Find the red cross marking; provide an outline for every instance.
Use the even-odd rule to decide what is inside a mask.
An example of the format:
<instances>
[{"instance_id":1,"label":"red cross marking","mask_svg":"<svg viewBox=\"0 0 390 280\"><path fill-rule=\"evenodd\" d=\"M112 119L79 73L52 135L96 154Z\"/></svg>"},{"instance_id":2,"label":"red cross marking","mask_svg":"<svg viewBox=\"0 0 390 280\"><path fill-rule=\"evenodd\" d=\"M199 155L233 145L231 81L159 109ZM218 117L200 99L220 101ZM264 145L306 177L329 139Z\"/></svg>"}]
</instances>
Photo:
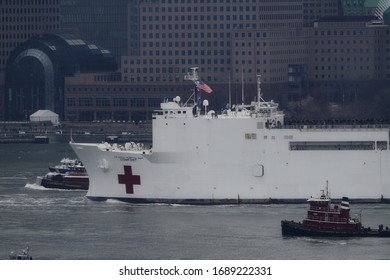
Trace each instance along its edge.
<instances>
[{"instance_id":1,"label":"red cross marking","mask_svg":"<svg viewBox=\"0 0 390 280\"><path fill-rule=\"evenodd\" d=\"M118 183L121 184L125 184L126 186L126 193L134 194L133 193L133 186L135 185L139 185L141 184L140 177L139 175L133 175L132 172L132 167L130 166L124 166L124 174L118 174Z\"/></svg>"}]
</instances>

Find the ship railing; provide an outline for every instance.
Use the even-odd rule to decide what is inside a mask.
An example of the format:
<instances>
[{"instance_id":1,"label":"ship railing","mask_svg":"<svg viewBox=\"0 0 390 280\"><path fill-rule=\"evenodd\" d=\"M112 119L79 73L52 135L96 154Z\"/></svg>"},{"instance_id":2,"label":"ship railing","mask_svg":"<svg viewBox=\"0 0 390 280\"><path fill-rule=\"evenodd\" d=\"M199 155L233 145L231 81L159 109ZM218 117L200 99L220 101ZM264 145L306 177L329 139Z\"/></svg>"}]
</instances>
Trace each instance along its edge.
<instances>
[{"instance_id":1,"label":"ship railing","mask_svg":"<svg viewBox=\"0 0 390 280\"><path fill-rule=\"evenodd\" d=\"M281 128L288 129L310 130L326 130L330 129L349 130L355 129L353 130L360 129L376 129L380 130L384 129L388 129L390 128L390 124L358 124L354 125L344 124L306 124L302 123L304 124L286 124Z\"/></svg>"},{"instance_id":2,"label":"ship railing","mask_svg":"<svg viewBox=\"0 0 390 280\"><path fill-rule=\"evenodd\" d=\"M329 217L325 218L325 216L306 216L306 220L321 221L336 223L346 223L347 221L347 219L345 218L335 218Z\"/></svg>"},{"instance_id":3,"label":"ship railing","mask_svg":"<svg viewBox=\"0 0 390 280\"><path fill-rule=\"evenodd\" d=\"M98 149L105 151L129 151L133 152L138 151L136 152L150 153L152 152L151 148L149 149L145 148L143 143L127 142L126 141L125 145L121 145L116 143L113 143L112 145L106 142L105 142L98 145Z\"/></svg>"}]
</instances>

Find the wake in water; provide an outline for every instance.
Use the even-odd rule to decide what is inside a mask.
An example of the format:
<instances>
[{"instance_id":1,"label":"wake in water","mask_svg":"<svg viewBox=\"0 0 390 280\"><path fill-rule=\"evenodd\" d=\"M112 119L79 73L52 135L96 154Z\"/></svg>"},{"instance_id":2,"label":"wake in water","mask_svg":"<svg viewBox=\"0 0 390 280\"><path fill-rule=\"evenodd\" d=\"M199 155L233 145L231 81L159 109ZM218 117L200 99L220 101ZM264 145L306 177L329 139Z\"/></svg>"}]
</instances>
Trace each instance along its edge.
<instances>
[{"instance_id":1,"label":"wake in water","mask_svg":"<svg viewBox=\"0 0 390 280\"><path fill-rule=\"evenodd\" d=\"M25 189L26 188L37 190L51 190L40 185L34 184L36 183L30 184L32 183L28 183L25 185Z\"/></svg>"},{"instance_id":2,"label":"wake in water","mask_svg":"<svg viewBox=\"0 0 390 280\"><path fill-rule=\"evenodd\" d=\"M74 192L85 192L85 190L73 189L65 189L47 188L42 186L35 183L31 184L32 183L28 183L25 185L25 189L26 188L37 190L54 191Z\"/></svg>"},{"instance_id":3,"label":"wake in water","mask_svg":"<svg viewBox=\"0 0 390 280\"><path fill-rule=\"evenodd\" d=\"M29 208L33 209L49 207L62 211L67 207L70 206L84 205L88 200L83 196L71 195L73 196L60 196L52 195L48 193L50 195L40 196L33 196L24 194L20 195L8 195L0 196L0 208L2 207L24 209Z\"/></svg>"},{"instance_id":4,"label":"wake in water","mask_svg":"<svg viewBox=\"0 0 390 280\"><path fill-rule=\"evenodd\" d=\"M8 177L0 177L0 180L24 180L28 179L27 177L23 176L10 176Z\"/></svg>"},{"instance_id":5,"label":"wake in water","mask_svg":"<svg viewBox=\"0 0 390 280\"><path fill-rule=\"evenodd\" d=\"M126 204L124 205L128 204L128 203L115 199L108 199L105 201L101 201L103 202L113 204Z\"/></svg>"},{"instance_id":6,"label":"wake in water","mask_svg":"<svg viewBox=\"0 0 390 280\"><path fill-rule=\"evenodd\" d=\"M320 238L306 237L302 237L302 240L306 241L306 242L319 244L330 245L346 245L348 244L347 239L343 238Z\"/></svg>"}]
</instances>

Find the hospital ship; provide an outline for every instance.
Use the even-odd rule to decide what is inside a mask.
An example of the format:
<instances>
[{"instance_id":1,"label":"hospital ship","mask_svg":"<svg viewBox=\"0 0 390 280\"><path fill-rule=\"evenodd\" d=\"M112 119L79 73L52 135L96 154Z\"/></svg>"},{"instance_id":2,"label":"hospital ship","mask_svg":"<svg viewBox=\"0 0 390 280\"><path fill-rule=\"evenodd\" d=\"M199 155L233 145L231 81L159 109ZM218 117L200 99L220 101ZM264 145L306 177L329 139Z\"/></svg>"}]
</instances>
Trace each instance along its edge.
<instances>
[{"instance_id":1,"label":"hospital ship","mask_svg":"<svg viewBox=\"0 0 390 280\"><path fill-rule=\"evenodd\" d=\"M242 104L218 113L208 109L207 99L199 104L199 92L205 84L200 81L197 68L192 68L185 78L193 82L195 94L194 104L183 103L179 97L161 102L161 109L153 113L152 126L152 145L147 147L133 142L123 144L95 143L70 143L77 156L84 164L89 175L89 188L86 197L97 200L115 199L135 203L225 204L242 203L302 202L327 182L333 198L348 196L351 201L384 202L390 198L390 169L389 128L378 125L327 125L287 127L284 123L284 114L278 108L278 104L272 101L264 101L261 95L261 81L259 76L256 100L246 105Z\"/></svg>"}]
</instances>

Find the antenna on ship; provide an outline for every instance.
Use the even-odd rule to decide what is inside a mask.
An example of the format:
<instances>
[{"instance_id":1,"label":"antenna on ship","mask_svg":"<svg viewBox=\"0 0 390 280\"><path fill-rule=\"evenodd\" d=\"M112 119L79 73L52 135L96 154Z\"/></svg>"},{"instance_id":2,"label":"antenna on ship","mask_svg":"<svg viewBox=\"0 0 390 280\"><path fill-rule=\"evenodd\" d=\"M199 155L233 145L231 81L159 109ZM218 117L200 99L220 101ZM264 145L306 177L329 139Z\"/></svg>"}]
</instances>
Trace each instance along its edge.
<instances>
[{"instance_id":1,"label":"antenna on ship","mask_svg":"<svg viewBox=\"0 0 390 280\"><path fill-rule=\"evenodd\" d=\"M229 84L229 110L232 106L231 93L231 73L229 70L229 80L228 78Z\"/></svg>"},{"instance_id":2,"label":"antenna on ship","mask_svg":"<svg viewBox=\"0 0 390 280\"><path fill-rule=\"evenodd\" d=\"M243 70L243 66L242 69L241 73L242 87L242 104L243 106L245 101L244 100L244 83Z\"/></svg>"},{"instance_id":3,"label":"antenna on ship","mask_svg":"<svg viewBox=\"0 0 390 280\"><path fill-rule=\"evenodd\" d=\"M188 74L184 75L184 80L187 80L195 82L199 80L199 77L198 73L199 67L191 67L190 70L191 71L186 73Z\"/></svg>"},{"instance_id":4,"label":"antenna on ship","mask_svg":"<svg viewBox=\"0 0 390 280\"><path fill-rule=\"evenodd\" d=\"M198 108L202 105L200 104L201 100L200 93L198 89L197 88L197 84L195 84L199 81L199 77L198 72L199 67L191 67L189 73L188 71L186 75L184 75L184 80L192 81L194 84L194 94L193 92L194 100L193 115L195 116L199 115L200 108Z\"/></svg>"},{"instance_id":5,"label":"antenna on ship","mask_svg":"<svg viewBox=\"0 0 390 280\"><path fill-rule=\"evenodd\" d=\"M70 143L74 143L72 132L72 128L70 131Z\"/></svg>"},{"instance_id":6,"label":"antenna on ship","mask_svg":"<svg viewBox=\"0 0 390 280\"><path fill-rule=\"evenodd\" d=\"M190 72L186 72L188 73L184 75L184 80L196 82L199 78L198 73L198 67L191 67L190 70ZM194 97L195 93L194 91L192 94L185 103L185 106L189 101L193 96L195 100L196 97L195 96Z\"/></svg>"},{"instance_id":7,"label":"antenna on ship","mask_svg":"<svg viewBox=\"0 0 390 280\"><path fill-rule=\"evenodd\" d=\"M326 185L325 189L326 193L326 197L330 197L329 192L328 184L328 180L326 180Z\"/></svg>"},{"instance_id":8,"label":"antenna on ship","mask_svg":"<svg viewBox=\"0 0 390 280\"><path fill-rule=\"evenodd\" d=\"M257 76L257 98L259 104L261 101L261 76L259 73Z\"/></svg>"}]
</instances>

